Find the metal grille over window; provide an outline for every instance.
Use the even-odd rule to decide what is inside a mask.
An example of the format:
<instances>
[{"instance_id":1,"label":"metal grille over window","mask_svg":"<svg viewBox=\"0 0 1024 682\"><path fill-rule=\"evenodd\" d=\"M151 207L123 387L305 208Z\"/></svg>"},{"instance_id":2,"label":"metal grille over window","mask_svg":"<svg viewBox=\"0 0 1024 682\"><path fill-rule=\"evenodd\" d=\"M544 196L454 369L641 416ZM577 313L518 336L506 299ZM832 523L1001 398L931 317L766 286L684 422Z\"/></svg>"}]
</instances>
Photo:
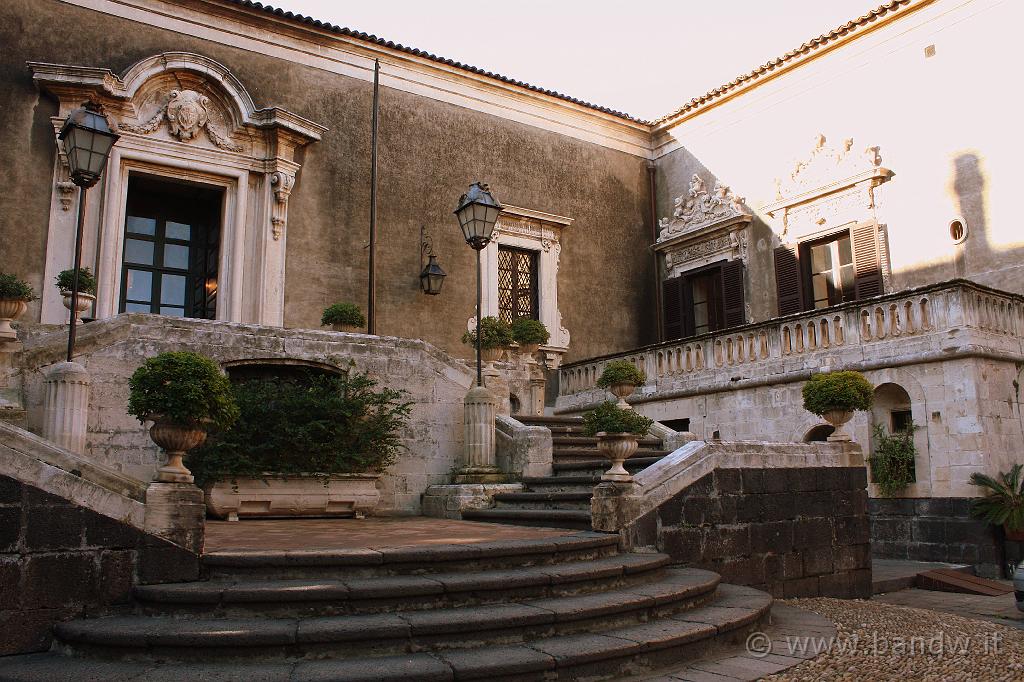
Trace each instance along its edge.
<instances>
[{"instance_id":1,"label":"metal grille over window","mask_svg":"<svg viewBox=\"0 0 1024 682\"><path fill-rule=\"evenodd\" d=\"M527 250L498 247L498 291L499 317L504 321L510 323L516 319L523 318L538 319L537 252Z\"/></svg>"}]
</instances>

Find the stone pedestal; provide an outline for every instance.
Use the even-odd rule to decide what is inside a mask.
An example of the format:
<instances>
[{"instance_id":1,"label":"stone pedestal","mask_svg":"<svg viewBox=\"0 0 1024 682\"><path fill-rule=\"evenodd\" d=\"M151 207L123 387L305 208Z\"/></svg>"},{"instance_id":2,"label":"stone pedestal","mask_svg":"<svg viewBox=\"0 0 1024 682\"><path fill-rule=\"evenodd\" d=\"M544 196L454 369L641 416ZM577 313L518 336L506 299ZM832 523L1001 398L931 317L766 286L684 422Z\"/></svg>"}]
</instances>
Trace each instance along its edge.
<instances>
[{"instance_id":1,"label":"stone pedestal","mask_svg":"<svg viewBox=\"0 0 1024 682\"><path fill-rule=\"evenodd\" d=\"M204 536L206 510L203 491L191 484L181 483L151 482L146 490L145 530L197 554L202 551Z\"/></svg>"},{"instance_id":2,"label":"stone pedestal","mask_svg":"<svg viewBox=\"0 0 1024 682\"><path fill-rule=\"evenodd\" d=\"M86 443L90 381L90 376L82 364L71 362L60 362L48 368L45 373L45 389L43 437L52 442L74 453L84 454Z\"/></svg>"},{"instance_id":3,"label":"stone pedestal","mask_svg":"<svg viewBox=\"0 0 1024 682\"><path fill-rule=\"evenodd\" d=\"M492 392L480 385L469 390L464 400L465 410L465 462L454 478L454 483L494 483L503 482L505 477L496 466L496 446L495 421L498 405L498 401Z\"/></svg>"},{"instance_id":4,"label":"stone pedestal","mask_svg":"<svg viewBox=\"0 0 1024 682\"><path fill-rule=\"evenodd\" d=\"M491 484L434 485L428 487L422 497L422 515L435 518L462 519L462 511L491 508L493 504L494 494L522 492L524 486L519 483L497 483Z\"/></svg>"}]
</instances>

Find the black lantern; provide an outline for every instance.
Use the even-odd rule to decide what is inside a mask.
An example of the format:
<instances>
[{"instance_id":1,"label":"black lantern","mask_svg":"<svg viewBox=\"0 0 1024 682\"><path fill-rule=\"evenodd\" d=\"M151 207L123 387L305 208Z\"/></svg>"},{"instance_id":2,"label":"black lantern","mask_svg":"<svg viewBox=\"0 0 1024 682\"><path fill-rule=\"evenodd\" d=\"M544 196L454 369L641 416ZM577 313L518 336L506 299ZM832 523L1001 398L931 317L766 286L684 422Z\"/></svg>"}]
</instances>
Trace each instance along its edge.
<instances>
[{"instance_id":1,"label":"black lantern","mask_svg":"<svg viewBox=\"0 0 1024 682\"><path fill-rule=\"evenodd\" d=\"M444 279L447 275L437 262L437 259L432 249L432 238L425 233L425 228L421 225L420 236L420 263L421 267L420 282L422 291L428 295L436 295L440 294ZM427 266L423 266L423 255L428 257Z\"/></svg>"},{"instance_id":2,"label":"black lantern","mask_svg":"<svg viewBox=\"0 0 1024 682\"><path fill-rule=\"evenodd\" d=\"M498 216L502 209L500 204L491 194L487 185L479 182L474 182L466 193L461 197L457 208L454 212L458 219L466 241L472 248L479 251L486 247L490 240Z\"/></svg>"},{"instance_id":3,"label":"black lantern","mask_svg":"<svg viewBox=\"0 0 1024 682\"><path fill-rule=\"evenodd\" d=\"M119 137L111 129L98 104L89 101L69 114L60 132L59 136L69 167L69 172L72 182L80 187L89 188L96 184L104 170L110 150Z\"/></svg>"}]
</instances>

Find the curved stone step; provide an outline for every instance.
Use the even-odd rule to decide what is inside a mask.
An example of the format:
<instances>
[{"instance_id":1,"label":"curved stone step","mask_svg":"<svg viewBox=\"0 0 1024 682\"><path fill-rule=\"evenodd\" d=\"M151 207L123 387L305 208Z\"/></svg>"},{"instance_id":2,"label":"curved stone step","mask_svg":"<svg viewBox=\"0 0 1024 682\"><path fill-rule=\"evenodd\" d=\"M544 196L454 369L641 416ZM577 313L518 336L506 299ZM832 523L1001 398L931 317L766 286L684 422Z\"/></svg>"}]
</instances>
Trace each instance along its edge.
<instances>
[{"instance_id":1,"label":"curved stone step","mask_svg":"<svg viewBox=\"0 0 1024 682\"><path fill-rule=\"evenodd\" d=\"M192 661L246 661L256 657L268 660L393 655L415 651L481 647L512 642L524 642L581 632L595 632L642 623L697 609L714 600L719 579L715 573L690 569L667 569L656 579L646 583L598 593L554 597L521 602L379 614L333 616L293 619L256 617L242 618L192 619L150 616L122 616L71 621L54 628L59 649L84 658Z\"/></svg>"},{"instance_id":2,"label":"curved stone step","mask_svg":"<svg viewBox=\"0 0 1024 682\"><path fill-rule=\"evenodd\" d=\"M588 436L554 436L552 440L553 445L556 449L560 446L592 446L596 448L598 442L596 437ZM636 439L640 448L661 448L663 444L659 438L646 437Z\"/></svg>"},{"instance_id":3,"label":"curved stone step","mask_svg":"<svg viewBox=\"0 0 1024 682\"><path fill-rule=\"evenodd\" d=\"M559 475L543 477L523 477L522 482L527 490L533 492L592 492L593 487L601 482L600 476L574 474L572 475Z\"/></svg>"},{"instance_id":4,"label":"curved stone step","mask_svg":"<svg viewBox=\"0 0 1024 682\"><path fill-rule=\"evenodd\" d=\"M568 529L566 534L553 537L476 543L364 549L263 551L257 550L222 551L205 554L202 559L206 573L210 578L234 578L255 577L274 579L335 578L342 575L348 578L448 572L468 572L590 560L618 553L616 535L589 531L589 524L581 533Z\"/></svg>"},{"instance_id":5,"label":"curved stone step","mask_svg":"<svg viewBox=\"0 0 1024 682\"><path fill-rule=\"evenodd\" d=\"M554 509L547 510L525 509L479 509L462 511L462 519L527 526L538 526L569 529L573 528L588 529L592 527L590 511Z\"/></svg>"},{"instance_id":6,"label":"curved stone step","mask_svg":"<svg viewBox=\"0 0 1024 682\"><path fill-rule=\"evenodd\" d=\"M590 459L571 461L560 461L556 460L553 464L553 468L555 472L591 471L598 471L602 472L611 467L608 459ZM662 459L664 455L648 457L644 456L631 458L625 461L624 465L627 469L635 472L643 469L653 464Z\"/></svg>"},{"instance_id":7,"label":"curved stone step","mask_svg":"<svg viewBox=\"0 0 1024 682\"><path fill-rule=\"evenodd\" d=\"M592 492L524 492L496 494L493 498L498 509L571 509L589 511Z\"/></svg>"},{"instance_id":8,"label":"curved stone step","mask_svg":"<svg viewBox=\"0 0 1024 682\"><path fill-rule=\"evenodd\" d=\"M648 575L665 566L670 558L659 554L620 554L593 560L471 573L458 572L348 579L211 581L139 586L133 592L142 612L149 615L187 615L205 617L232 617L258 615L307 617L317 615L368 614L395 611L410 611L564 596L625 587L649 579Z\"/></svg>"},{"instance_id":9,"label":"curved stone step","mask_svg":"<svg viewBox=\"0 0 1024 682\"><path fill-rule=\"evenodd\" d=\"M607 467L608 460L602 456L596 448L591 449L581 448L560 448L553 451L553 459L556 463L560 461L569 461L582 459L591 460L602 460ZM670 451L659 449L643 449L637 451L635 455L626 462L650 458L660 458L672 453Z\"/></svg>"}]
</instances>

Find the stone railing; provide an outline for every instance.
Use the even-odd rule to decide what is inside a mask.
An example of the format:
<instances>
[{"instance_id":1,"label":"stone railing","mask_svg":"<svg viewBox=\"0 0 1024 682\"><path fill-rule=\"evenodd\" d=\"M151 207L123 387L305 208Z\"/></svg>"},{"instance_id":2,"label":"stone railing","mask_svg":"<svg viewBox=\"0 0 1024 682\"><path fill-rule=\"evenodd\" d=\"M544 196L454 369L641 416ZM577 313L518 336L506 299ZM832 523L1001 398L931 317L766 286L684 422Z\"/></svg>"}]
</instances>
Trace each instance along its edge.
<instances>
[{"instance_id":1,"label":"stone railing","mask_svg":"<svg viewBox=\"0 0 1024 682\"><path fill-rule=\"evenodd\" d=\"M645 372L649 380L629 402L656 400L668 392L683 391L797 371L816 370L824 366L850 366L877 363L934 352L948 352L952 345L993 350L1020 355L1024 318L1024 298L961 280L948 282L766 321L716 333L663 343L623 353L565 365L560 370L560 389L556 411L571 412L607 398L595 385L608 361L626 359ZM965 339L961 336L975 332L977 338Z\"/></svg>"}]
</instances>

